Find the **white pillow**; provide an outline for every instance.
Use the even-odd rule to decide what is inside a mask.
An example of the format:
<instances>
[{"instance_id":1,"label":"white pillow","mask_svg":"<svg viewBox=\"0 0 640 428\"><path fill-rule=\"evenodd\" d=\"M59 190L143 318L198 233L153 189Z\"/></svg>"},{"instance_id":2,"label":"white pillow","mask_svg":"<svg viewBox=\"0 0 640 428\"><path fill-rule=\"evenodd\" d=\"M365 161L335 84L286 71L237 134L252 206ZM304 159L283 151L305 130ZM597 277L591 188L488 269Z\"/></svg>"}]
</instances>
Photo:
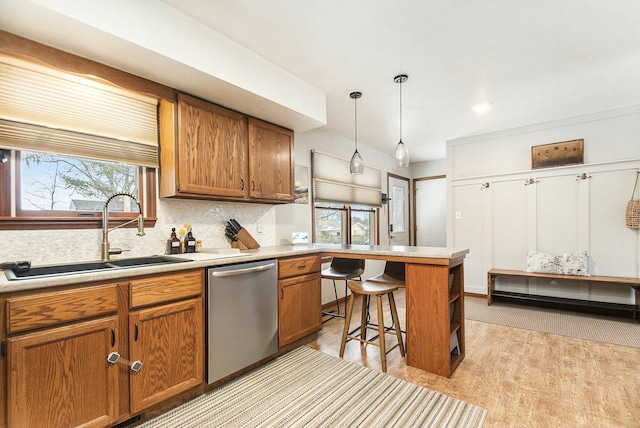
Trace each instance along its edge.
<instances>
[{"instance_id":1,"label":"white pillow","mask_svg":"<svg viewBox=\"0 0 640 428\"><path fill-rule=\"evenodd\" d=\"M567 253L557 256L558 274L571 275L588 276L588 255L586 251Z\"/></svg>"},{"instance_id":2,"label":"white pillow","mask_svg":"<svg viewBox=\"0 0 640 428\"><path fill-rule=\"evenodd\" d=\"M559 270L558 259L554 256L533 250L527 250L527 261L525 271L529 272L546 273L557 274Z\"/></svg>"}]
</instances>

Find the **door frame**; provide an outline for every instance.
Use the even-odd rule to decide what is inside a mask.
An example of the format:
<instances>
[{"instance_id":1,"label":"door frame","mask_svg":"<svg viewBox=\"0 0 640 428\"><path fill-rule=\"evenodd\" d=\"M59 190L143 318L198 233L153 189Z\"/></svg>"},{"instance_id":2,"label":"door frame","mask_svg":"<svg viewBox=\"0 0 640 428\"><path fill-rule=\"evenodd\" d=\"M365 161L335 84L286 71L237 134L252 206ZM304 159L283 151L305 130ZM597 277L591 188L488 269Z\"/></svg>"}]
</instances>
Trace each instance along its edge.
<instances>
[{"instance_id":1,"label":"door frame","mask_svg":"<svg viewBox=\"0 0 640 428\"><path fill-rule=\"evenodd\" d=\"M406 177L401 176L393 173L387 172L387 193L389 197L391 196L390 191L390 179L393 178L403 181L407 181L407 189L409 190L407 193L407 200L408 206L407 208L409 225L408 226L408 231L409 245L414 245L411 243L416 241L412 239L413 235L411 232L414 228L414 222L412 216L412 204L411 179ZM390 209L387 209L387 241L388 245L391 245L390 238L391 233L390 228Z\"/></svg>"},{"instance_id":2,"label":"door frame","mask_svg":"<svg viewBox=\"0 0 640 428\"><path fill-rule=\"evenodd\" d=\"M411 192L414 203L417 197L417 182L422 181L432 180L439 179L446 179L446 175L441 175L431 176L416 178L412 179L412 187ZM412 219L412 242L417 243L417 208L417 202L413 204L413 209L411 213Z\"/></svg>"}]
</instances>

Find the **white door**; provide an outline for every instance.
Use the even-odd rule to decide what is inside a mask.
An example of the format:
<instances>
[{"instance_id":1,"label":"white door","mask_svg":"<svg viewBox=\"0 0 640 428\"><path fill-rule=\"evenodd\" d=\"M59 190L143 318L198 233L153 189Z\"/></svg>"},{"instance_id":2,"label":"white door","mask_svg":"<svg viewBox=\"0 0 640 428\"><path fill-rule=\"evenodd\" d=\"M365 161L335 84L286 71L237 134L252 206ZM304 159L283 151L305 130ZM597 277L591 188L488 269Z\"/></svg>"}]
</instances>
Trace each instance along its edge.
<instances>
[{"instance_id":1,"label":"white door","mask_svg":"<svg viewBox=\"0 0 640 428\"><path fill-rule=\"evenodd\" d=\"M388 175L388 188L390 201L389 204L389 245L395 245L410 246L409 202L409 179L396 176Z\"/></svg>"},{"instance_id":2,"label":"white door","mask_svg":"<svg viewBox=\"0 0 640 428\"><path fill-rule=\"evenodd\" d=\"M417 246L442 247L446 247L446 179L443 177L424 179L414 181L415 189L415 204L416 210L415 214L416 232L415 240Z\"/></svg>"}]
</instances>

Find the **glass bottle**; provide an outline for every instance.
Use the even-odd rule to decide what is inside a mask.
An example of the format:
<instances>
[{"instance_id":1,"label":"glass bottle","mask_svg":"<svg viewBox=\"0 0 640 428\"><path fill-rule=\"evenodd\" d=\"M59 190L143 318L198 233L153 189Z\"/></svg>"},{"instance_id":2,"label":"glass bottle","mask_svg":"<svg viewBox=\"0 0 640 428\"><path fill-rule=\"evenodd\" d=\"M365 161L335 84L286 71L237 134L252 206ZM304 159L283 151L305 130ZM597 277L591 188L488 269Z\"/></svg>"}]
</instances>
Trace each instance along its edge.
<instances>
[{"instance_id":1,"label":"glass bottle","mask_svg":"<svg viewBox=\"0 0 640 428\"><path fill-rule=\"evenodd\" d=\"M175 228L172 228L171 236L170 241L170 254L180 254L181 252L181 242L179 238L177 237Z\"/></svg>"},{"instance_id":2,"label":"glass bottle","mask_svg":"<svg viewBox=\"0 0 640 428\"><path fill-rule=\"evenodd\" d=\"M191 230L189 230L185 238L185 253L195 253L196 251L196 240L193 236Z\"/></svg>"}]
</instances>

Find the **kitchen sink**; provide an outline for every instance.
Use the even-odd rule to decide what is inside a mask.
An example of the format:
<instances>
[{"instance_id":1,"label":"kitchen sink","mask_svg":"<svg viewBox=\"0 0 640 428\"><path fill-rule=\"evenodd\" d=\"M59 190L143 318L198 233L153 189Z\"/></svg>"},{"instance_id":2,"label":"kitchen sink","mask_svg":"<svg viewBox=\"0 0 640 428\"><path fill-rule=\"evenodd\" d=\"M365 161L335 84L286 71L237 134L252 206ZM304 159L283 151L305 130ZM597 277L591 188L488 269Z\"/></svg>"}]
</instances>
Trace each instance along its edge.
<instances>
[{"instance_id":1,"label":"kitchen sink","mask_svg":"<svg viewBox=\"0 0 640 428\"><path fill-rule=\"evenodd\" d=\"M187 260L166 256L156 255L158 256L139 257L115 260L103 261L83 262L64 264L39 266L26 269L22 268L5 269L4 272L8 280L33 279L44 277L50 277L93 272L107 270L138 267L152 265L186 262Z\"/></svg>"}]
</instances>

